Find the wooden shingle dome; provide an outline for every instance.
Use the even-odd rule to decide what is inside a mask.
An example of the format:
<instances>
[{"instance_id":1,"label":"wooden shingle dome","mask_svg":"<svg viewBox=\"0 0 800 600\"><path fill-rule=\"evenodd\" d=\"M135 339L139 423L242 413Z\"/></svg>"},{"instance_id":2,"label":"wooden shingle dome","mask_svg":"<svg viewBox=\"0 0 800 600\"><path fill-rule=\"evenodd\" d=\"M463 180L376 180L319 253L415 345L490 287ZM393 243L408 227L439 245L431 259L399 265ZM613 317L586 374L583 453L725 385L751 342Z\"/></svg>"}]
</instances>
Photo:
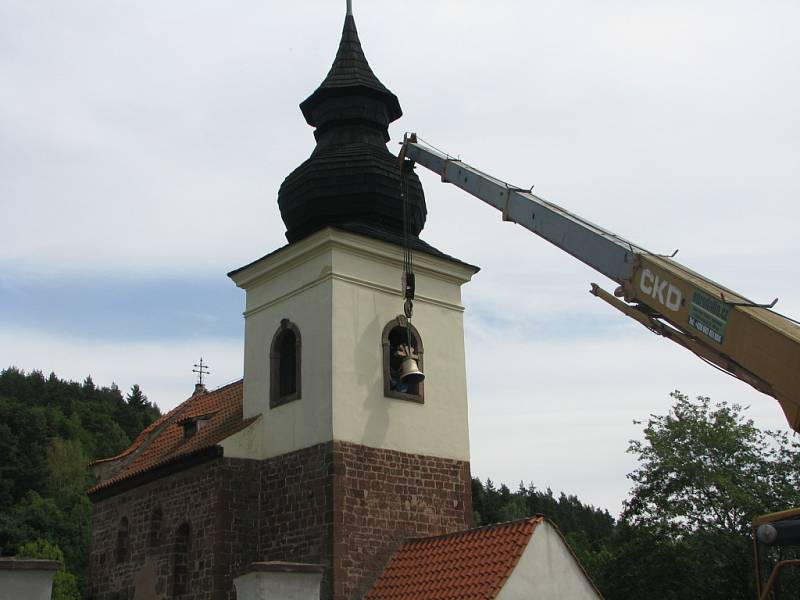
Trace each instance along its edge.
<instances>
[{"instance_id":1,"label":"wooden shingle dome","mask_svg":"<svg viewBox=\"0 0 800 600\"><path fill-rule=\"evenodd\" d=\"M388 125L403 114L397 97L382 84L373 73L362 50L353 16L348 14L345 19L340 45L331 69L322 83L300 106L306 121L315 128L316 147L310 157L292 172L284 181L279 191L278 202L289 243L295 242L326 226L369 226L388 233L403 233L403 207L400 170L397 158L387 150ZM424 194L417 175L410 173L407 180L409 234L416 237L424 226L426 214Z\"/></svg>"}]
</instances>

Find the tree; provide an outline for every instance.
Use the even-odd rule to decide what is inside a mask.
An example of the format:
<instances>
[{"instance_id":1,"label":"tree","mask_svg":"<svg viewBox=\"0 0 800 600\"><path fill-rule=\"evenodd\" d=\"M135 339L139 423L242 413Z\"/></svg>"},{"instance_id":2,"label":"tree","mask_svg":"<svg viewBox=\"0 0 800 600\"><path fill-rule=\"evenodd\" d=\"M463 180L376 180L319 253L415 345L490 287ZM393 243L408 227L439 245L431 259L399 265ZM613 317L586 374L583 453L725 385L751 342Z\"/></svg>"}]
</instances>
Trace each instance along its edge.
<instances>
[{"instance_id":1,"label":"tree","mask_svg":"<svg viewBox=\"0 0 800 600\"><path fill-rule=\"evenodd\" d=\"M750 419L744 418L742 406L699 397L694 401L677 391L670 394L675 402L668 415L651 415L644 430L644 441L630 441L629 452L637 455L640 465L628 477L635 483L621 517L625 525L635 528L636 544L645 536L656 542L655 547L676 549L675 556L691 557L690 564L701 567L683 570L685 594L671 597L737 599L754 597L753 557L750 536L750 521L757 515L800 505L800 444L784 432L759 430ZM646 565L641 564L640 578L647 580ZM649 585L649 594L664 598ZM630 573L632 564L623 565Z\"/></svg>"},{"instance_id":2,"label":"tree","mask_svg":"<svg viewBox=\"0 0 800 600\"><path fill-rule=\"evenodd\" d=\"M17 555L18 558L26 558L56 560L61 562L62 566L57 572L53 581L52 596L52 600L80 600L81 597L75 576L65 570L64 565L64 555L59 547L43 539L37 539L37 540L23 544L18 548Z\"/></svg>"},{"instance_id":3,"label":"tree","mask_svg":"<svg viewBox=\"0 0 800 600\"><path fill-rule=\"evenodd\" d=\"M85 491L88 486L88 463L79 440L64 440L57 437L52 439L50 446L47 451L46 461L48 474L47 481L47 490L50 495L55 496L77 495Z\"/></svg>"},{"instance_id":4,"label":"tree","mask_svg":"<svg viewBox=\"0 0 800 600\"><path fill-rule=\"evenodd\" d=\"M622 516L634 524L653 526L677 535L708 531L748 534L751 520L759 514L785 509L800 503L800 444L783 432L760 430L742 415L742 407L721 402L712 404L708 397L699 397L694 402L676 390L671 395L676 402L667 416L651 416L644 431L645 441L631 441L628 452L638 455L640 466L628 476L635 484Z\"/></svg>"},{"instance_id":5,"label":"tree","mask_svg":"<svg viewBox=\"0 0 800 600\"><path fill-rule=\"evenodd\" d=\"M138 384L134 384L131 388L130 392L126 395L124 404L122 408L118 422L129 437L133 440L148 425L160 416L160 412L148 399L144 394Z\"/></svg>"}]
</instances>

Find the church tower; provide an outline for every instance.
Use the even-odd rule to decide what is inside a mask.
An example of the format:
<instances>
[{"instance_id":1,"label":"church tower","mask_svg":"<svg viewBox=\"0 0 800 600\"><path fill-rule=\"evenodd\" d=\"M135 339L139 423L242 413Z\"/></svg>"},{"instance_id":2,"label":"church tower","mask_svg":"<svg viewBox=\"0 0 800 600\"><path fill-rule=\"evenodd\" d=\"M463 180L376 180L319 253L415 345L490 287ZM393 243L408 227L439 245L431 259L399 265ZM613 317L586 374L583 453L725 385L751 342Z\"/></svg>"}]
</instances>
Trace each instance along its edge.
<instances>
[{"instance_id":1,"label":"church tower","mask_svg":"<svg viewBox=\"0 0 800 600\"><path fill-rule=\"evenodd\" d=\"M93 600L141 598L192 600L234 600L234 578L253 562L278 561L322 567L321 600L360 600L377 579L393 552L407 539L447 534L470 527L472 510L461 288L478 269L441 252L419 239L426 217L425 198L418 178L387 150L388 125L402 115L398 99L375 77L363 53L352 14L348 10L336 59L323 83L299 106L306 120L315 130L316 146L308 159L285 178L277 197L289 244L229 274L245 294L244 379L210 391L198 384L192 396L147 427L122 454L93 462L95 482L88 492L92 505L89 597ZM416 284L412 319L408 319L401 279L413 271ZM403 378L411 365L424 373L424 380Z\"/></svg>"},{"instance_id":2,"label":"church tower","mask_svg":"<svg viewBox=\"0 0 800 600\"><path fill-rule=\"evenodd\" d=\"M427 216L423 191L415 173L402 174L398 159L387 150L388 125L402 115L398 99L376 78L363 53L353 16L348 10L336 59L322 83L300 106L304 118L315 130L316 145L310 157L285 178L277 198L289 245L228 274L246 292L243 419L256 419L250 426L220 443L226 457L263 460L260 500L261 521L258 546L261 559L324 564L322 598L340 600L361 598L397 546L407 538L442 534L466 528L471 524L469 449L461 288L478 269L442 253L418 238ZM397 348L410 340L425 381L407 385L398 379ZM401 282L407 250L411 250L417 291L411 323L404 316Z\"/></svg>"}]
</instances>

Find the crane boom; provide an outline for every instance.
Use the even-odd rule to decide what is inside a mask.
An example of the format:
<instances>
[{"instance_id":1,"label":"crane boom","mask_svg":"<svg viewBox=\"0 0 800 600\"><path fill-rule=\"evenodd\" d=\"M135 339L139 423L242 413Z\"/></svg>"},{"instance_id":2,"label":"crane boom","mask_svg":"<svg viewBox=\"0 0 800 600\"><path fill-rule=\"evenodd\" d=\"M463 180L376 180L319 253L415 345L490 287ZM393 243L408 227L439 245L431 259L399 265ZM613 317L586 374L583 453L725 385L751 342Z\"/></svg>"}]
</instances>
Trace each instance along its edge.
<instances>
[{"instance_id":1,"label":"crane boom","mask_svg":"<svg viewBox=\"0 0 800 600\"><path fill-rule=\"evenodd\" d=\"M656 255L617 235L525 190L511 185L419 142L413 133L405 137L399 159L418 163L440 175L443 182L452 183L502 212L503 219L520 225L558 247L619 284L613 295L593 283L590 292L656 333L680 344L705 360L778 400L792 429L800 432L800 327L797 323L770 310L775 305L759 305L667 257Z\"/></svg>"}]
</instances>

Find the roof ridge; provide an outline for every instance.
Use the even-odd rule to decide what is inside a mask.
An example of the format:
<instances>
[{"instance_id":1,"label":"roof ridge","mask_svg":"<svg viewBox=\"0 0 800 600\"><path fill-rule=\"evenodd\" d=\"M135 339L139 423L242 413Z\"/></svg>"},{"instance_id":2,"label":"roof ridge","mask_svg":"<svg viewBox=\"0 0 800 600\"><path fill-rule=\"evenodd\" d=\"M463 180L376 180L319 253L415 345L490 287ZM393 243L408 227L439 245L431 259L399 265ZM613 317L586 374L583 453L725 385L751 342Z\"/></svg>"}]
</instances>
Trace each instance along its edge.
<instances>
[{"instance_id":1,"label":"roof ridge","mask_svg":"<svg viewBox=\"0 0 800 600\"><path fill-rule=\"evenodd\" d=\"M167 422L190 398L188 398L154 421L139 433L125 450L118 454L113 456L92 461L88 464L93 465L114 461L125 457L137 450L145 441L151 437L151 434L163 424L167 424Z\"/></svg>"},{"instance_id":2,"label":"roof ridge","mask_svg":"<svg viewBox=\"0 0 800 600\"><path fill-rule=\"evenodd\" d=\"M404 545L415 542L439 540L457 537L464 535L486 531L492 529L497 529L530 522L534 527L547 518L543 515L538 513L525 518L489 524L478 527L465 529L436 536L430 536L410 538L406 539Z\"/></svg>"},{"instance_id":3,"label":"roof ridge","mask_svg":"<svg viewBox=\"0 0 800 600\"><path fill-rule=\"evenodd\" d=\"M143 429L123 452L113 456L94 460L89 463L91 465L100 464L124 458L139 448L147 439L151 438L156 428L163 430L162 424L168 425L168 420L178 411L184 412L188 408L187 404L194 399L198 399L198 396L191 395ZM243 382L243 378L233 381L204 394L205 396L217 393ZM159 432L155 432L156 437Z\"/></svg>"},{"instance_id":4,"label":"roof ridge","mask_svg":"<svg viewBox=\"0 0 800 600\"><path fill-rule=\"evenodd\" d=\"M242 404L243 380L238 380L206 393L196 394L188 398L159 420L144 438L117 457L119 463L113 465L111 473L105 475L88 490L89 495L112 487L118 483L172 462L184 456L192 456L199 452L219 445L223 440L240 431L259 419L261 415L242 418ZM186 437L180 426L184 419L192 415L200 409L211 417L208 425L199 429L194 436Z\"/></svg>"},{"instance_id":5,"label":"roof ridge","mask_svg":"<svg viewBox=\"0 0 800 600\"><path fill-rule=\"evenodd\" d=\"M509 563L506 572L503 577L498 579L491 593L491 598L495 598L508 580L511 575L518 564L524 552L531 540L538 526L539 525L546 520L544 516L540 515L529 518L527 521L531 526L530 532L526 535L527 543L519 549L521 550L515 554Z\"/></svg>"},{"instance_id":6,"label":"roof ridge","mask_svg":"<svg viewBox=\"0 0 800 600\"><path fill-rule=\"evenodd\" d=\"M217 393L218 392L241 383L243 383L243 377L242 377L216 388L208 393L209 394Z\"/></svg>"}]
</instances>

